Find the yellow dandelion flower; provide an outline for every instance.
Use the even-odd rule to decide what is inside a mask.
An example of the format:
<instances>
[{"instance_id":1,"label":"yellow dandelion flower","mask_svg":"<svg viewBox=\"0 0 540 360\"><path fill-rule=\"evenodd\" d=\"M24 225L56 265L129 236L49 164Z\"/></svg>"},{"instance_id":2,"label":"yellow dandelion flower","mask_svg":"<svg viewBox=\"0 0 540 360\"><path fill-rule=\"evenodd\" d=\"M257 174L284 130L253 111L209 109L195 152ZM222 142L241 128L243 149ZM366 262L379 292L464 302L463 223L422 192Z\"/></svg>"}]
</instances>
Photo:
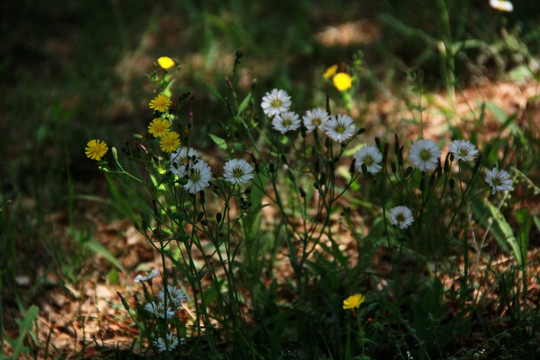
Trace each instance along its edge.
<instances>
[{"instance_id":1,"label":"yellow dandelion flower","mask_svg":"<svg viewBox=\"0 0 540 360\"><path fill-rule=\"evenodd\" d=\"M331 78L334 74L336 74L338 67L338 65L333 65L329 67L328 67L323 75L323 77L327 79Z\"/></svg>"},{"instance_id":2,"label":"yellow dandelion flower","mask_svg":"<svg viewBox=\"0 0 540 360\"><path fill-rule=\"evenodd\" d=\"M104 141L97 139L93 139L88 142L85 149L85 153L88 158L94 160L99 161L106 154L108 150L108 146L107 145Z\"/></svg>"},{"instance_id":3,"label":"yellow dandelion flower","mask_svg":"<svg viewBox=\"0 0 540 360\"><path fill-rule=\"evenodd\" d=\"M165 95L161 94L160 94L152 100L150 101L149 105L150 109L153 109L160 112L165 112L170 107L171 103L171 101L169 97Z\"/></svg>"},{"instance_id":4,"label":"yellow dandelion flower","mask_svg":"<svg viewBox=\"0 0 540 360\"><path fill-rule=\"evenodd\" d=\"M352 79L350 75L341 71L334 76L332 80L334 85L339 91L343 91L348 89L351 88L352 84Z\"/></svg>"},{"instance_id":5,"label":"yellow dandelion flower","mask_svg":"<svg viewBox=\"0 0 540 360\"><path fill-rule=\"evenodd\" d=\"M180 140L178 132L170 131L166 133L161 137L160 146L161 150L165 152L172 152L176 150L180 145Z\"/></svg>"},{"instance_id":6,"label":"yellow dandelion flower","mask_svg":"<svg viewBox=\"0 0 540 360\"><path fill-rule=\"evenodd\" d=\"M165 70L169 69L175 65L175 62L169 57L161 57L157 60L160 67Z\"/></svg>"},{"instance_id":7,"label":"yellow dandelion flower","mask_svg":"<svg viewBox=\"0 0 540 360\"><path fill-rule=\"evenodd\" d=\"M349 297L343 301L343 310L359 308L361 304L365 301L365 296L361 294L356 294Z\"/></svg>"},{"instance_id":8,"label":"yellow dandelion flower","mask_svg":"<svg viewBox=\"0 0 540 360\"><path fill-rule=\"evenodd\" d=\"M155 137L160 138L166 134L167 133L171 131L170 128L171 125L169 119L156 118L152 120L152 121L148 126L148 130L150 134L151 134Z\"/></svg>"}]
</instances>

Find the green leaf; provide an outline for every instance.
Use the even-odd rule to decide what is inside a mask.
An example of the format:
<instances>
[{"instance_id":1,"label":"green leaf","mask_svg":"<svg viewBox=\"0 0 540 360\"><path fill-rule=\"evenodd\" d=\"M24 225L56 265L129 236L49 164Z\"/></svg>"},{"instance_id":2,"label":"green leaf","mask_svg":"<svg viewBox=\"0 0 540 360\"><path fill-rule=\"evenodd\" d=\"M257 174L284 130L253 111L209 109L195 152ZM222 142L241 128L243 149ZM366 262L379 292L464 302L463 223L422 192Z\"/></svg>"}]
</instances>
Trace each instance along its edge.
<instances>
[{"instance_id":1,"label":"green leaf","mask_svg":"<svg viewBox=\"0 0 540 360\"><path fill-rule=\"evenodd\" d=\"M12 359L18 359L21 354L30 351L23 343L26 336L28 332L32 330L32 326L37 317L39 309L36 305L32 305L24 314L23 320L16 320L19 326L19 335L16 340L8 339L13 347Z\"/></svg>"},{"instance_id":2,"label":"green leaf","mask_svg":"<svg viewBox=\"0 0 540 360\"><path fill-rule=\"evenodd\" d=\"M498 226L505 240L509 244L513 251L516 258L520 264L523 264L523 259L521 250L518 242L509 223L506 220L502 214L499 209L492 205L489 205L489 208L493 217L493 221L494 225Z\"/></svg>"},{"instance_id":3,"label":"green leaf","mask_svg":"<svg viewBox=\"0 0 540 360\"><path fill-rule=\"evenodd\" d=\"M227 103L226 101L216 89L211 86L211 85L204 81L202 81L203 83L208 89L211 93L224 103L226 104Z\"/></svg>"},{"instance_id":4,"label":"green leaf","mask_svg":"<svg viewBox=\"0 0 540 360\"><path fill-rule=\"evenodd\" d=\"M519 225L518 234L518 243L520 247L521 253L521 258L524 266L527 262L527 251L529 243L529 239L530 229L532 225L532 217L529 211L525 209L519 209L516 213L516 217Z\"/></svg>"},{"instance_id":5,"label":"green leaf","mask_svg":"<svg viewBox=\"0 0 540 360\"><path fill-rule=\"evenodd\" d=\"M251 93L248 93L248 94L244 99L240 105L238 109L237 115L240 115L247 107L251 98Z\"/></svg>"},{"instance_id":6,"label":"green leaf","mask_svg":"<svg viewBox=\"0 0 540 360\"><path fill-rule=\"evenodd\" d=\"M215 135L211 134L209 134L210 137L218 147L224 150L227 150L227 145L226 140Z\"/></svg>"},{"instance_id":7,"label":"green leaf","mask_svg":"<svg viewBox=\"0 0 540 360\"><path fill-rule=\"evenodd\" d=\"M120 263L103 245L92 239L84 242L83 245L90 250L99 255L100 255L110 262L113 265L126 274L126 270Z\"/></svg>"},{"instance_id":8,"label":"green leaf","mask_svg":"<svg viewBox=\"0 0 540 360\"><path fill-rule=\"evenodd\" d=\"M491 232L503 250L508 251L511 249L514 254L517 261L521 264L523 264L524 259L520 245L514 234L514 233L510 225L506 220L498 208L479 199L473 199L471 202L471 208L484 227L489 227L491 221Z\"/></svg>"},{"instance_id":9,"label":"green leaf","mask_svg":"<svg viewBox=\"0 0 540 360\"><path fill-rule=\"evenodd\" d=\"M114 268L109 271L108 278L110 284L114 285L118 284L119 279L119 275L117 270Z\"/></svg>"}]
</instances>

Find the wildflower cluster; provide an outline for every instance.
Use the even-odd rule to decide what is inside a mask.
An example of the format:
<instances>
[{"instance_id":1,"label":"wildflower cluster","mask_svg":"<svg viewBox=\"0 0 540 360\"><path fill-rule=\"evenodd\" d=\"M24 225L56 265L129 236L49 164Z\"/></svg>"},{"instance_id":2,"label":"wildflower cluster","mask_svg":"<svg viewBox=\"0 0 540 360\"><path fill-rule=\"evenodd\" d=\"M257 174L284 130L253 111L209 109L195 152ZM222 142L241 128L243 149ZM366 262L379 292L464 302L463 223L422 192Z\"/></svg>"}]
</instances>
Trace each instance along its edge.
<instances>
[{"instance_id":1,"label":"wildflower cluster","mask_svg":"<svg viewBox=\"0 0 540 360\"><path fill-rule=\"evenodd\" d=\"M188 300L182 288L170 285L161 289L156 297L153 292L152 280L160 274L159 270L155 269L145 275L137 275L134 281L142 284L146 302L143 308L141 316L146 319L148 323L143 330L150 333L146 335L151 339L156 339L151 342L158 352L170 352L177 348L179 344L185 344L185 339L180 336L181 323L177 317L177 313L184 308L183 304ZM151 324L161 324L161 326L151 326Z\"/></svg>"},{"instance_id":2,"label":"wildflower cluster","mask_svg":"<svg viewBox=\"0 0 540 360\"><path fill-rule=\"evenodd\" d=\"M283 90L273 89L270 93L268 91L262 99L261 107L267 116L273 118L272 123L273 128L283 134L297 130L302 125L307 129L308 134L316 130L321 130L330 138L335 142L342 143L352 138L356 131L356 127L352 118L346 114L338 114L334 116L330 116L325 110L319 108L308 110L303 117L301 122L299 115L290 110L292 103L290 96Z\"/></svg>"},{"instance_id":3,"label":"wildflower cluster","mask_svg":"<svg viewBox=\"0 0 540 360\"><path fill-rule=\"evenodd\" d=\"M456 214L466 209L468 201L484 193L510 190L513 184L510 174L496 166L485 171L484 183L477 181L483 177L487 156L468 140L455 139L443 150L444 140L421 139L401 145L396 134L393 155L388 144L377 138L372 142L357 138L365 130L347 113L332 113L329 103L325 108L313 107L300 113L296 111L291 97L284 89L274 89L265 93L260 102L246 110L253 102L250 93L240 107L235 92L225 101L232 119L229 127L223 129L235 135L234 145L223 140L219 148L228 154L221 169L190 137L191 122L186 125L179 110L181 101L173 105L167 81L161 80L158 94L147 104L152 113L145 133L139 135L135 148L122 149L129 155L128 159L142 163L147 174L140 176L140 166L128 172L113 150L114 165L99 163L103 171L124 176L148 189L153 203L150 207L148 197L133 198L144 209L136 228L161 255L163 268L162 288L154 294L152 281L160 275L159 269L139 275L133 280L141 285L145 294L144 303L137 308L147 325L141 327L155 351L168 352L180 348L190 327L192 336L207 336L210 348L216 348L212 335L217 322L224 330L224 337L236 335L248 323L243 316L246 301L236 287L239 270L247 274L241 281L256 283L273 265L274 258L267 260L267 252L277 254L285 241L299 299L309 299L308 292L321 273L310 268L319 251L344 269L349 268L349 258L338 252L342 248L335 234L334 218L338 201L357 190L367 197L375 194L380 199L369 201L370 216L380 222L378 237L387 237L389 251L408 240L416 251L426 244L432 234L445 236L455 229ZM267 245L260 226L260 211L270 203L277 209L276 222L280 221L273 244ZM341 92L351 87L351 78L334 66L324 74ZM89 159L100 161L107 152L109 145L98 139L89 141L84 151ZM355 314L367 298L358 292L332 305ZM167 76L176 63L171 58L159 58L158 63ZM361 206L340 213L339 223L355 228L349 216ZM188 307L188 298L178 283L189 284L190 305L196 308L192 315ZM261 110L263 122L274 131L270 137L259 123ZM270 149L266 151L254 136L257 130ZM179 319L185 310L193 319L189 325ZM435 253L436 245L423 252L426 259ZM450 220L437 218L437 210L446 215L451 212ZM168 280L173 273L184 277L178 282ZM400 296L397 282L392 296ZM241 134L247 134L250 141L239 140ZM429 217L437 226L425 226ZM173 264L175 271L169 271L167 264Z\"/></svg>"}]
</instances>

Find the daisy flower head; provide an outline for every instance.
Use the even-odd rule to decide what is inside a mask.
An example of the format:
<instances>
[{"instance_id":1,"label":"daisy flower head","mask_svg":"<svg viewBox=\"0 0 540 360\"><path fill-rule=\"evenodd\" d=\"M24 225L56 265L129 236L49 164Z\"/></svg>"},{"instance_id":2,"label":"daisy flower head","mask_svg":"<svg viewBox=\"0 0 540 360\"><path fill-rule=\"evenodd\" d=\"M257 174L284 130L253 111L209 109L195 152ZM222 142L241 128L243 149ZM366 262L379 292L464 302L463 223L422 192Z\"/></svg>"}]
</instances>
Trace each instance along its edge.
<instances>
[{"instance_id":1,"label":"daisy flower head","mask_svg":"<svg viewBox=\"0 0 540 360\"><path fill-rule=\"evenodd\" d=\"M185 176L188 169L189 164L193 161L198 159L199 155L197 151L191 148L179 148L172 152L170 158L170 171L174 174L181 178Z\"/></svg>"},{"instance_id":2,"label":"daisy flower head","mask_svg":"<svg viewBox=\"0 0 540 360\"><path fill-rule=\"evenodd\" d=\"M170 319L174 317L176 313L177 312L168 306L166 308L164 304L165 303L152 301L148 303L144 306L145 310L154 315L155 317L160 318L165 318Z\"/></svg>"},{"instance_id":3,"label":"daisy flower head","mask_svg":"<svg viewBox=\"0 0 540 360\"><path fill-rule=\"evenodd\" d=\"M98 161L107 153L108 149L108 148L107 144L103 141L99 139L94 139L92 140L91 140L86 144L85 151L86 156L90 159Z\"/></svg>"},{"instance_id":4,"label":"daisy flower head","mask_svg":"<svg viewBox=\"0 0 540 360\"><path fill-rule=\"evenodd\" d=\"M171 101L169 97L163 94L159 94L152 100L151 100L149 104L149 108L155 110L155 111L164 112L169 109L170 105L171 105Z\"/></svg>"},{"instance_id":5,"label":"daisy flower head","mask_svg":"<svg viewBox=\"0 0 540 360\"><path fill-rule=\"evenodd\" d=\"M511 1L503 0L489 0L489 5L493 8L500 11L507 12L512 12L513 10L513 4Z\"/></svg>"},{"instance_id":6,"label":"daisy flower head","mask_svg":"<svg viewBox=\"0 0 540 360\"><path fill-rule=\"evenodd\" d=\"M325 79L329 79L334 75L335 75L338 69L338 65L333 65L329 67L325 70L323 76Z\"/></svg>"},{"instance_id":7,"label":"daisy flower head","mask_svg":"<svg viewBox=\"0 0 540 360\"><path fill-rule=\"evenodd\" d=\"M254 169L247 161L240 159L234 159L226 162L224 166L224 176L225 180L234 184L242 185L247 183L251 179L255 176L253 173Z\"/></svg>"},{"instance_id":8,"label":"daisy flower head","mask_svg":"<svg viewBox=\"0 0 540 360\"><path fill-rule=\"evenodd\" d=\"M395 226L399 226L401 229L405 229L409 227L414 221L413 217L412 212L408 207L404 206L397 206L390 209L388 216L390 223Z\"/></svg>"},{"instance_id":9,"label":"daisy flower head","mask_svg":"<svg viewBox=\"0 0 540 360\"><path fill-rule=\"evenodd\" d=\"M212 177L210 166L205 162L201 160L195 160L192 165L190 164L186 174L188 181L183 187L191 193L195 194L208 186L210 181Z\"/></svg>"},{"instance_id":10,"label":"daisy flower head","mask_svg":"<svg viewBox=\"0 0 540 360\"><path fill-rule=\"evenodd\" d=\"M340 73L335 74L333 78L332 79L334 85L338 91L344 91L349 89L352 85L352 79L350 75L346 73L342 72L338 72Z\"/></svg>"},{"instance_id":11,"label":"daisy flower head","mask_svg":"<svg viewBox=\"0 0 540 360\"><path fill-rule=\"evenodd\" d=\"M328 113L324 109L316 109L308 110L303 117L303 123L306 128L308 133L312 132L316 129L321 128L328 119L329 117Z\"/></svg>"},{"instance_id":12,"label":"daisy flower head","mask_svg":"<svg viewBox=\"0 0 540 360\"><path fill-rule=\"evenodd\" d=\"M466 161L471 161L475 159L478 155L478 151L475 145L466 140L453 140L449 146L449 150L454 156L456 160L461 161L461 160Z\"/></svg>"},{"instance_id":13,"label":"daisy flower head","mask_svg":"<svg viewBox=\"0 0 540 360\"><path fill-rule=\"evenodd\" d=\"M289 95L283 90L274 89L270 92L267 92L262 99L262 105L263 111L267 116L272 117L286 111L288 111L291 105L291 99Z\"/></svg>"},{"instance_id":14,"label":"daisy flower head","mask_svg":"<svg viewBox=\"0 0 540 360\"><path fill-rule=\"evenodd\" d=\"M423 172L433 170L437 165L442 152L440 150L432 140L421 139L414 143L411 147L409 154L409 159L412 164L417 168Z\"/></svg>"},{"instance_id":15,"label":"daisy flower head","mask_svg":"<svg viewBox=\"0 0 540 360\"><path fill-rule=\"evenodd\" d=\"M167 70L174 66L175 64L174 59L173 61L170 57L166 57L159 57L157 61L159 65L162 69Z\"/></svg>"},{"instance_id":16,"label":"daisy flower head","mask_svg":"<svg viewBox=\"0 0 540 360\"><path fill-rule=\"evenodd\" d=\"M149 281L153 279L159 275L160 273L158 269L155 268L150 271L151 272L145 273L147 274L143 276L141 275L137 275L134 280L134 282L138 282Z\"/></svg>"},{"instance_id":17,"label":"daisy flower head","mask_svg":"<svg viewBox=\"0 0 540 360\"><path fill-rule=\"evenodd\" d=\"M284 134L289 131L293 131L299 128L301 124L299 117L296 113L289 111L284 112L274 116L272 123L274 129Z\"/></svg>"},{"instance_id":18,"label":"daisy flower head","mask_svg":"<svg viewBox=\"0 0 540 360\"><path fill-rule=\"evenodd\" d=\"M342 306L344 310L351 309L359 308L361 304L365 301L365 296L361 294L357 294L350 296L343 301L343 306Z\"/></svg>"},{"instance_id":19,"label":"daisy flower head","mask_svg":"<svg viewBox=\"0 0 540 360\"><path fill-rule=\"evenodd\" d=\"M182 302L186 302L186 296L183 290L180 288L173 286L168 286L167 291L169 295L168 300L167 302L177 309L181 307L182 307ZM158 296L161 302L165 303L165 292L163 288L159 293Z\"/></svg>"},{"instance_id":20,"label":"daisy flower head","mask_svg":"<svg viewBox=\"0 0 540 360\"><path fill-rule=\"evenodd\" d=\"M510 174L504 170L499 170L496 166L491 170L486 170L486 176L485 180L492 188L492 194L498 191L511 190L511 185L512 187L513 182L510 177Z\"/></svg>"},{"instance_id":21,"label":"daisy flower head","mask_svg":"<svg viewBox=\"0 0 540 360\"><path fill-rule=\"evenodd\" d=\"M366 165L367 171L374 174L380 171L382 168L379 164L383 158L382 154L377 147L370 145L365 145L354 154L355 164L357 170L362 172L362 165Z\"/></svg>"},{"instance_id":22,"label":"daisy flower head","mask_svg":"<svg viewBox=\"0 0 540 360\"><path fill-rule=\"evenodd\" d=\"M165 337L165 340L161 337L154 341L153 343L160 353L166 351L170 350L174 350L178 345L178 336L171 332L168 332Z\"/></svg>"},{"instance_id":23,"label":"daisy flower head","mask_svg":"<svg viewBox=\"0 0 540 360\"><path fill-rule=\"evenodd\" d=\"M177 149L180 145L180 137L178 133L173 131L170 131L162 135L160 142L160 147L162 151L167 152L172 152Z\"/></svg>"},{"instance_id":24,"label":"daisy flower head","mask_svg":"<svg viewBox=\"0 0 540 360\"><path fill-rule=\"evenodd\" d=\"M355 129L354 120L349 116L345 114L338 114L337 116L333 116L324 124L324 128L325 134L331 138L335 141L340 143L352 137L355 133Z\"/></svg>"},{"instance_id":25,"label":"daisy flower head","mask_svg":"<svg viewBox=\"0 0 540 360\"><path fill-rule=\"evenodd\" d=\"M154 118L148 126L148 130L150 134L157 138L161 138L162 137L167 133L171 131L170 129L171 125L169 120L168 119L158 118Z\"/></svg>"}]
</instances>

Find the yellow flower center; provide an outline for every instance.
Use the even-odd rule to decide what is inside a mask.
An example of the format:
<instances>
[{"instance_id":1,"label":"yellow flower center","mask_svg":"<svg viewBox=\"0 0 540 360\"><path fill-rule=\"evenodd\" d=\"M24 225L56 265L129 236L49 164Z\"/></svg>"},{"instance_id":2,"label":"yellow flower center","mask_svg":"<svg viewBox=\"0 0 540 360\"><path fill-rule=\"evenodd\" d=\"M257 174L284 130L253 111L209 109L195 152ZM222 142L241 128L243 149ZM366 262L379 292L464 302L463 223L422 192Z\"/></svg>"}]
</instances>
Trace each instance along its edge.
<instances>
[{"instance_id":1,"label":"yellow flower center","mask_svg":"<svg viewBox=\"0 0 540 360\"><path fill-rule=\"evenodd\" d=\"M363 160L364 164L368 166L374 164L375 161L374 161L373 157L372 157L368 155L369 156L365 156Z\"/></svg>"},{"instance_id":2,"label":"yellow flower center","mask_svg":"<svg viewBox=\"0 0 540 360\"><path fill-rule=\"evenodd\" d=\"M431 154L428 150L424 149L420 151L419 156L422 161L427 161L431 158Z\"/></svg>"},{"instance_id":3,"label":"yellow flower center","mask_svg":"<svg viewBox=\"0 0 540 360\"><path fill-rule=\"evenodd\" d=\"M274 108L279 108L282 104L282 103L279 99L275 99L271 102L271 106Z\"/></svg>"},{"instance_id":4,"label":"yellow flower center","mask_svg":"<svg viewBox=\"0 0 540 360\"><path fill-rule=\"evenodd\" d=\"M341 125L336 126L335 131L340 134L342 134L346 131L346 127L344 125L340 124Z\"/></svg>"}]
</instances>

